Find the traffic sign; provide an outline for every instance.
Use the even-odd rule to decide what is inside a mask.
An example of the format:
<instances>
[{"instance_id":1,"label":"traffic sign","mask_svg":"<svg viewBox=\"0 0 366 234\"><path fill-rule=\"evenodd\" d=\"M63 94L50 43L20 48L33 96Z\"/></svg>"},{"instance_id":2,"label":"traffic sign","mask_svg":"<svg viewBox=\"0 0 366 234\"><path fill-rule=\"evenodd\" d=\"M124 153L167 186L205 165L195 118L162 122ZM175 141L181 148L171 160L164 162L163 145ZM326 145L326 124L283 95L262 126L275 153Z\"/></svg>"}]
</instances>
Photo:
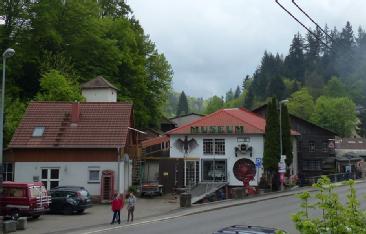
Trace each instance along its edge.
<instances>
[{"instance_id":1,"label":"traffic sign","mask_svg":"<svg viewBox=\"0 0 366 234\"><path fill-rule=\"evenodd\" d=\"M278 172L281 173L285 173L286 171L286 163L284 162L279 162L278 165Z\"/></svg>"},{"instance_id":2,"label":"traffic sign","mask_svg":"<svg viewBox=\"0 0 366 234\"><path fill-rule=\"evenodd\" d=\"M257 168L260 168L262 165L262 158L256 158L256 163L255 163Z\"/></svg>"}]
</instances>

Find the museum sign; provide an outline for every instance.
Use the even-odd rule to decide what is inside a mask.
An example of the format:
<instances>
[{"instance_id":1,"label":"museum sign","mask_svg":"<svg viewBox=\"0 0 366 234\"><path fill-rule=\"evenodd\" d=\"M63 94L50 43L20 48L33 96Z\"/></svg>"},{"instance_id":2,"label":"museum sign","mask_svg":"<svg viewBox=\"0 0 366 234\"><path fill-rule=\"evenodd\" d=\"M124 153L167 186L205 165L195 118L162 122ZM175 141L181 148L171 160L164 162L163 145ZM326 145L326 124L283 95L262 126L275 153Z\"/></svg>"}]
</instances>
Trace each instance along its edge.
<instances>
[{"instance_id":1,"label":"museum sign","mask_svg":"<svg viewBox=\"0 0 366 234\"><path fill-rule=\"evenodd\" d=\"M191 126L191 134L244 134L244 127L242 126Z\"/></svg>"}]
</instances>

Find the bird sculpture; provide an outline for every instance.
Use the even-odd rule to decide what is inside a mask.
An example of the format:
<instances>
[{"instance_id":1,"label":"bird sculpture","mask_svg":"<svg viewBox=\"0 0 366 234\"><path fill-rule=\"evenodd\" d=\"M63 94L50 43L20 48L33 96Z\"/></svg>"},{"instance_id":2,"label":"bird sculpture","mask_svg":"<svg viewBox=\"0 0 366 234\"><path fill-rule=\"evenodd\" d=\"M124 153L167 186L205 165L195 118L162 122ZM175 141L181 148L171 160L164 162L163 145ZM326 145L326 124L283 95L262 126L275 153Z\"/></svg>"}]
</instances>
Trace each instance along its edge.
<instances>
[{"instance_id":1,"label":"bird sculpture","mask_svg":"<svg viewBox=\"0 0 366 234\"><path fill-rule=\"evenodd\" d=\"M198 146L198 144L195 139L191 138L193 139L188 140L188 138L186 135L183 140L181 139L177 139L174 144L175 147L182 152L184 152L186 154L190 153L192 150Z\"/></svg>"}]
</instances>

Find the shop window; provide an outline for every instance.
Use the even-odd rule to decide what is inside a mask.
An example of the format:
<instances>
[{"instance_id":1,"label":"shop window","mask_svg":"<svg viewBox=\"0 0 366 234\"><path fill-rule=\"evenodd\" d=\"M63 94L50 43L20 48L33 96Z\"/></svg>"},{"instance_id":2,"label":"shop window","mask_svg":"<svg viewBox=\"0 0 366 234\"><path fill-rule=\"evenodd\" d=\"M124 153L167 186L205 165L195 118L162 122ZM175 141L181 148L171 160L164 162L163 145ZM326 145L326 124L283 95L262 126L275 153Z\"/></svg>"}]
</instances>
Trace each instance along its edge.
<instances>
[{"instance_id":1,"label":"shop window","mask_svg":"<svg viewBox=\"0 0 366 234\"><path fill-rule=\"evenodd\" d=\"M4 163L3 166L3 181L13 181L14 179L14 165L11 163Z\"/></svg>"},{"instance_id":2,"label":"shop window","mask_svg":"<svg viewBox=\"0 0 366 234\"><path fill-rule=\"evenodd\" d=\"M215 139L215 154L220 155L225 155L225 140L223 139Z\"/></svg>"},{"instance_id":3,"label":"shop window","mask_svg":"<svg viewBox=\"0 0 366 234\"><path fill-rule=\"evenodd\" d=\"M309 141L309 152L315 152L315 142L313 141Z\"/></svg>"},{"instance_id":4,"label":"shop window","mask_svg":"<svg viewBox=\"0 0 366 234\"><path fill-rule=\"evenodd\" d=\"M226 162L226 160L208 160L204 159L206 160L202 160L202 180L205 181L225 181L227 180Z\"/></svg>"},{"instance_id":5,"label":"shop window","mask_svg":"<svg viewBox=\"0 0 366 234\"><path fill-rule=\"evenodd\" d=\"M303 170L314 171L322 170L321 169L321 161L319 160L305 160L307 161L303 161L303 167L302 165Z\"/></svg>"},{"instance_id":6,"label":"shop window","mask_svg":"<svg viewBox=\"0 0 366 234\"><path fill-rule=\"evenodd\" d=\"M203 139L203 154L213 154L213 139Z\"/></svg>"}]
</instances>

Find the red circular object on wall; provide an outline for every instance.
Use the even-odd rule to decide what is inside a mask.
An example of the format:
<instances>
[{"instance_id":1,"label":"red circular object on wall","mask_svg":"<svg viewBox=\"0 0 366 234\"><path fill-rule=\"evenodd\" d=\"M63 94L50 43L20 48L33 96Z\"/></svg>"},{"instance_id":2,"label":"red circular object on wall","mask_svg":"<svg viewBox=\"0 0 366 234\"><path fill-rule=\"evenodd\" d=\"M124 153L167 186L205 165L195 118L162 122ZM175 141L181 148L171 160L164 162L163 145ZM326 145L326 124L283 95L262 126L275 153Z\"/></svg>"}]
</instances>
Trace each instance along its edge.
<instances>
[{"instance_id":1,"label":"red circular object on wall","mask_svg":"<svg viewBox=\"0 0 366 234\"><path fill-rule=\"evenodd\" d=\"M249 181L253 180L256 174L256 169L255 165L251 160L247 159L238 159L240 160L236 161L233 167L234 176L240 181Z\"/></svg>"}]
</instances>

